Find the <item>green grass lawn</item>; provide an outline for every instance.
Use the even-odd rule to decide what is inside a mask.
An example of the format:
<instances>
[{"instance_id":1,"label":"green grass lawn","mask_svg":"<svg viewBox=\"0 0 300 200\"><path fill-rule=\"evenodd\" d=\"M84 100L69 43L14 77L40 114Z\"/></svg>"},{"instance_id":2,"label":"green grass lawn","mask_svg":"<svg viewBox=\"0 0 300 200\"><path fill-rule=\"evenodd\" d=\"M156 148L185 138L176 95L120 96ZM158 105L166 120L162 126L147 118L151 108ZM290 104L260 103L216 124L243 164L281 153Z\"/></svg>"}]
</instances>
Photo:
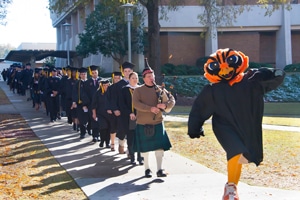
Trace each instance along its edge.
<instances>
[{"instance_id":1,"label":"green grass lawn","mask_svg":"<svg viewBox=\"0 0 300 200\"><path fill-rule=\"evenodd\" d=\"M291 116L300 117L300 102L295 102L289 103L291 102L284 103L278 102L276 103L265 103L265 105L264 114L268 116L270 115L275 116L288 116L293 117ZM187 114L190 112L191 108L191 106L175 106L170 114L179 114L177 115L183 114Z\"/></svg>"}]
</instances>

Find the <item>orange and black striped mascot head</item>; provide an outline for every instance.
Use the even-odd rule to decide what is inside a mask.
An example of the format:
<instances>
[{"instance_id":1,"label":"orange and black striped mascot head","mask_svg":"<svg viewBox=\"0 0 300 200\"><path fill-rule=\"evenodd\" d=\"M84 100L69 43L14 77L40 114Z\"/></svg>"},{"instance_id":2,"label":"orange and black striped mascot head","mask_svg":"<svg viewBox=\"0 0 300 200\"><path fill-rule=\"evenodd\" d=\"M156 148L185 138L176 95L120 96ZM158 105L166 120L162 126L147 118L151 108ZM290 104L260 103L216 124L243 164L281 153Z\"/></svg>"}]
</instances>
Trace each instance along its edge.
<instances>
[{"instance_id":1,"label":"orange and black striped mascot head","mask_svg":"<svg viewBox=\"0 0 300 200\"><path fill-rule=\"evenodd\" d=\"M207 61L204 65L204 72L205 70L204 76L212 83L227 82L232 86L233 84L241 81L244 75L245 70L247 69L249 64L249 60L248 56L245 56L242 52L233 50L234 49L225 48L227 49L220 49L215 52L216 53L211 54Z\"/></svg>"}]
</instances>

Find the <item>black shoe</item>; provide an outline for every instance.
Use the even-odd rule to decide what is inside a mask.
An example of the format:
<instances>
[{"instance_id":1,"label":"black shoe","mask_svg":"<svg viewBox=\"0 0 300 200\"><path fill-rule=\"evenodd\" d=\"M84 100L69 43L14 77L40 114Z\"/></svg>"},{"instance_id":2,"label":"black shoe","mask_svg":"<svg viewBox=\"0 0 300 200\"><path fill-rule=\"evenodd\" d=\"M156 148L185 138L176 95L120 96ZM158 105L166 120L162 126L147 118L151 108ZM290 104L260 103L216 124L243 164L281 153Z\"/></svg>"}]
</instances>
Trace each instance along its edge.
<instances>
[{"instance_id":1,"label":"black shoe","mask_svg":"<svg viewBox=\"0 0 300 200\"><path fill-rule=\"evenodd\" d=\"M139 154L141 153L138 153L138 158L137 159L139 163L139 165L143 165L144 164L143 157L142 158Z\"/></svg>"},{"instance_id":2,"label":"black shoe","mask_svg":"<svg viewBox=\"0 0 300 200\"><path fill-rule=\"evenodd\" d=\"M76 128L76 124L73 124L73 129L75 132Z\"/></svg>"},{"instance_id":3,"label":"black shoe","mask_svg":"<svg viewBox=\"0 0 300 200\"><path fill-rule=\"evenodd\" d=\"M101 149L104 145L104 142L101 141L99 145L100 148L101 146Z\"/></svg>"},{"instance_id":4,"label":"black shoe","mask_svg":"<svg viewBox=\"0 0 300 200\"><path fill-rule=\"evenodd\" d=\"M136 163L133 159L133 161L130 161L131 165L136 165Z\"/></svg>"},{"instance_id":5,"label":"black shoe","mask_svg":"<svg viewBox=\"0 0 300 200\"><path fill-rule=\"evenodd\" d=\"M106 148L110 148L110 145L108 144L106 144Z\"/></svg>"},{"instance_id":6,"label":"black shoe","mask_svg":"<svg viewBox=\"0 0 300 200\"><path fill-rule=\"evenodd\" d=\"M96 142L97 140L97 138L93 138L92 142Z\"/></svg>"},{"instance_id":7,"label":"black shoe","mask_svg":"<svg viewBox=\"0 0 300 200\"><path fill-rule=\"evenodd\" d=\"M151 178L152 176L150 168L149 170L148 168L145 172L145 177L147 178Z\"/></svg>"},{"instance_id":8,"label":"black shoe","mask_svg":"<svg viewBox=\"0 0 300 200\"><path fill-rule=\"evenodd\" d=\"M54 123L54 120L50 120L51 123Z\"/></svg>"},{"instance_id":9,"label":"black shoe","mask_svg":"<svg viewBox=\"0 0 300 200\"><path fill-rule=\"evenodd\" d=\"M134 155L129 155L130 157L130 162L132 165L136 165L135 159Z\"/></svg>"},{"instance_id":10,"label":"black shoe","mask_svg":"<svg viewBox=\"0 0 300 200\"><path fill-rule=\"evenodd\" d=\"M88 135L92 135L91 130L89 130L87 131Z\"/></svg>"},{"instance_id":11,"label":"black shoe","mask_svg":"<svg viewBox=\"0 0 300 200\"><path fill-rule=\"evenodd\" d=\"M80 139L82 139L86 137L84 135L80 135Z\"/></svg>"},{"instance_id":12,"label":"black shoe","mask_svg":"<svg viewBox=\"0 0 300 200\"><path fill-rule=\"evenodd\" d=\"M144 163L142 159L140 160L139 161L139 165L143 165Z\"/></svg>"},{"instance_id":13,"label":"black shoe","mask_svg":"<svg viewBox=\"0 0 300 200\"><path fill-rule=\"evenodd\" d=\"M157 173L157 177L166 177L167 175L162 171L164 170L159 170Z\"/></svg>"}]
</instances>

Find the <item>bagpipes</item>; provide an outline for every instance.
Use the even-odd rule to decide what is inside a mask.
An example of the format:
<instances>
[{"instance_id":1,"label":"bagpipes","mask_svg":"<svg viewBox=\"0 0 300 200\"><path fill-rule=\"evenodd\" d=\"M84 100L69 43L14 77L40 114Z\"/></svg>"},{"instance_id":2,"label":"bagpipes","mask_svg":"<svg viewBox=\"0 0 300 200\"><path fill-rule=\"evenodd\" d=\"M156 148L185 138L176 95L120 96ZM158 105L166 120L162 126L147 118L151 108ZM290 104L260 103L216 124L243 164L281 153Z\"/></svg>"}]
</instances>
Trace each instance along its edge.
<instances>
[{"instance_id":1,"label":"bagpipes","mask_svg":"<svg viewBox=\"0 0 300 200\"><path fill-rule=\"evenodd\" d=\"M168 103L169 99L170 101L171 95L166 89L165 91L165 87L164 83L163 83L160 88L154 81L153 81L155 92L156 90L156 94L158 99L158 104L164 103ZM171 112L169 111L171 110L167 111L163 109L160 109L161 111L162 112L166 114L166 113ZM155 120L156 115L154 115L153 120Z\"/></svg>"},{"instance_id":2,"label":"bagpipes","mask_svg":"<svg viewBox=\"0 0 300 200\"><path fill-rule=\"evenodd\" d=\"M162 85L162 89L158 87L158 86L155 82L154 80L153 82L155 90L158 100L158 104L161 104L163 101L163 89L164 89ZM153 118L154 121L156 117L156 113ZM161 112L164 112L164 110L160 108Z\"/></svg>"}]
</instances>

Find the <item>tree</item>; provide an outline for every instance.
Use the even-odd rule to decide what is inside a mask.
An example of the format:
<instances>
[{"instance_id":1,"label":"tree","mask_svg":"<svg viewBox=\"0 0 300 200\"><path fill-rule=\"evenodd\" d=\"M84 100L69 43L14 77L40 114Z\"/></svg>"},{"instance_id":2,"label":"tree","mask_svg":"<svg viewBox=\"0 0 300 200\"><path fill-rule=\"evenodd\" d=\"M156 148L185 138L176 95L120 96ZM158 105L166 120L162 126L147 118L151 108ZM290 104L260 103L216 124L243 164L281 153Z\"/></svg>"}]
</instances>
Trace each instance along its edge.
<instances>
[{"instance_id":1,"label":"tree","mask_svg":"<svg viewBox=\"0 0 300 200\"><path fill-rule=\"evenodd\" d=\"M43 63L44 65L55 66L56 58L54 57L48 57L44 59Z\"/></svg>"},{"instance_id":2,"label":"tree","mask_svg":"<svg viewBox=\"0 0 300 200\"><path fill-rule=\"evenodd\" d=\"M90 54L96 54L100 53L106 56L110 56L121 65L124 61L124 58L127 54L128 44L127 29L127 25L124 18L124 8L121 7L122 4L117 0L103 0L96 6L95 10L87 18L84 32L79 35L80 42L76 49L77 52L84 57L86 57ZM144 27L142 14L139 8L133 9L135 17L131 25L131 41L132 51L138 53L142 52L143 48L143 31L143 25Z\"/></svg>"},{"instance_id":3,"label":"tree","mask_svg":"<svg viewBox=\"0 0 300 200\"><path fill-rule=\"evenodd\" d=\"M138 3L138 2L142 5L147 9L148 17L148 54L149 56L148 61L152 68L156 71L159 77L161 72L160 67L160 40L159 7L161 5L169 5L169 9L174 9L181 3L185 0L170 0L167 2L159 0L133 0L129 3ZM79 0L74 4L70 4L69 1L58 0L53 4L49 6L50 10L54 11L58 13L65 12L76 6L83 4L87 4L91 0ZM124 4L129 2L128 0L120 0L118 1ZM166 10L162 9L163 14L161 16L166 17Z\"/></svg>"},{"instance_id":4,"label":"tree","mask_svg":"<svg viewBox=\"0 0 300 200\"><path fill-rule=\"evenodd\" d=\"M2 45L4 44L0 45L0 58L5 58L6 56L10 51L15 49L16 48L12 46L9 44Z\"/></svg>"},{"instance_id":5,"label":"tree","mask_svg":"<svg viewBox=\"0 0 300 200\"><path fill-rule=\"evenodd\" d=\"M177 5L183 4L184 0L171 0L167 1L153 0L139 0L137 1L147 9L148 17L148 56L149 54L148 60L150 65L154 70L159 79L160 77L161 79L160 52L160 26L159 22L160 18L159 15L160 9L158 8L162 5L166 5L168 6L168 10L175 10ZM162 18L167 18L167 10L163 9L161 9L162 14ZM123 3L127 2L123 0Z\"/></svg>"},{"instance_id":6,"label":"tree","mask_svg":"<svg viewBox=\"0 0 300 200\"><path fill-rule=\"evenodd\" d=\"M6 21L5 21L7 13L7 10L6 9L8 5L12 3L12 0L0 0L0 25L6 25Z\"/></svg>"}]
</instances>

